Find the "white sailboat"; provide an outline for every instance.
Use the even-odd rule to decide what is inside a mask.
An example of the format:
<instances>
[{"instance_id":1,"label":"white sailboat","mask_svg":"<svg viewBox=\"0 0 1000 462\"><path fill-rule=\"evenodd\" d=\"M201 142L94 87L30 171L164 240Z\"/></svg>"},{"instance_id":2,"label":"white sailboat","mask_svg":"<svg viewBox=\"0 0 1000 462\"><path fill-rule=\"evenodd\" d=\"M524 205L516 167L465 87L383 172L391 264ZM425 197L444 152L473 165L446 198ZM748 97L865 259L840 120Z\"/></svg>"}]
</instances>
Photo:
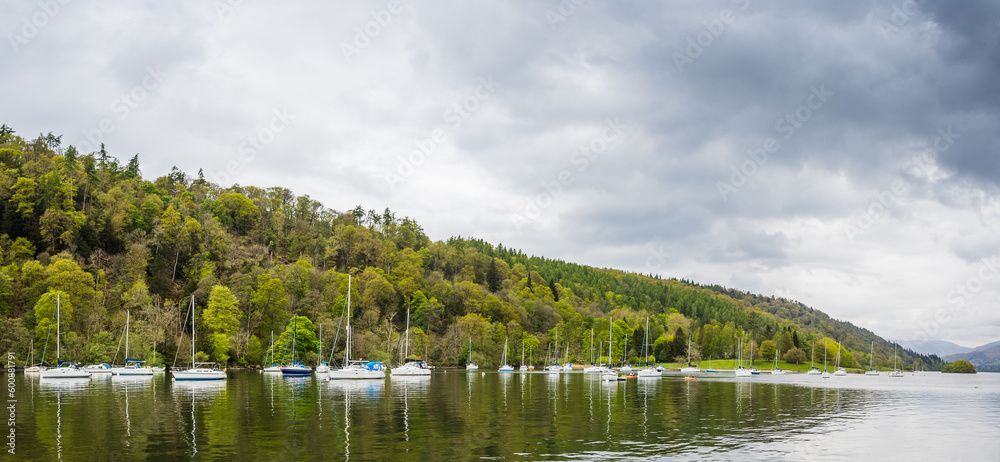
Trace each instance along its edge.
<instances>
[{"instance_id":1,"label":"white sailboat","mask_svg":"<svg viewBox=\"0 0 1000 462\"><path fill-rule=\"evenodd\" d=\"M324 361L322 359L322 324L320 324L319 329L319 342L318 361L317 365L315 369L315 374L319 375L328 373L330 369L329 365Z\"/></svg>"},{"instance_id":2,"label":"white sailboat","mask_svg":"<svg viewBox=\"0 0 1000 462\"><path fill-rule=\"evenodd\" d=\"M367 362L359 360L350 360L351 344L352 334L350 324L350 303L351 279L349 274L347 306L346 342L344 362L344 367L332 370L327 373L327 378L331 380L348 379L384 379L386 375L385 367L383 363L379 362Z\"/></svg>"},{"instance_id":3,"label":"white sailboat","mask_svg":"<svg viewBox=\"0 0 1000 462\"><path fill-rule=\"evenodd\" d=\"M513 367L507 363L507 349L508 341L505 337L505 344L501 362L502 364L499 369L499 372L513 372Z\"/></svg>"},{"instance_id":4,"label":"white sailboat","mask_svg":"<svg viewBox=\"0 0 1000 462\"><path fill-rule=\"evenodd\" d=\"M691 337L689 333L688 347L687 350L687 366L680 369L680 372L687 374L701 372L699 368L695 367L691 364L691 357L690 353L691 349Z\"/></svg>"},{"instance_id":5,"label":"white sailboat","mask_svg":"<svg viewBox=\"0 0 1000 462\"><path fill-rule=\"evenodd\" d=\"M826 365L827 367L827 344L824 338L824 367L821 376L824 378L829 378L831 377L831 373L827 370Z\"/></svg>"},{"instance_id":6,"label":"white sailboat","mask_svg":"<svg viewBox=\"0 0 1000 462\"><path fill-rule=\"evenodd\" d=\"M835 364L836 369L833 375L836 376L847 376L847 370L840 366L840 356L841 344L837 343L838 349L836 361L836 366Z\"/></svg>"},{"instance_id":7,"label":"white sailboat","mask_svg":"<svg viewBox=\"0 0 1000 462\"><path fill-rule=\"evenodd\" d=\"M776 347L775 352L774 363L772 367L771 374L774 375L784 375L785 371L777 367L778 355L778 350Z\"/></svg>"},{"instance_id":8,"label":"white sailboat","mask_svg":"<svg viewBox=\"0 0 1000 462\"><path fill-rule=\"evenodd\" d=\"M401 352L402 358L402 364L391 371L393 376L431 376L431 369L424 360L407 360L409 347L409 337L410 311L408 306L407 313L407 325L405 333L405 340L404 347Z\"/></svg>"},{"instance_id":9,"label":"white sailboat","mask_svg":"<svg viewBox=\"0 0 1000 462\"><path fill-rule=\"evenodd\" d=\"M592 328L592 332L590 348L590 365L584 368L584 374L600 374L606 371L604 365L599 365L595 364L593 354L594 330Z\"/></svg>"},{"instance_id":10,"label":"white sailboat","mask_svg":"<svg viewBox=\"0 0 1000 462\"><path fill-rule=\"evenodd\" d=\"M81 368L74 362L66 362L65 366L61 365L60 352L60 294L57 293L57 303L56 312L57 316L56 367L40 372L40 377L46 379L51 379L90 378L92 374Z\"/></svg>"},{"instance_id":11,"label":"white sailboat","mask_svg":"<svg viewBox=\"0 0 1000 462\"><path fill-rule=\"evenodd\" d=\"M807 375L820 375L821 371L817 368L814 365L814 358L815 342L812 343L811 358L810 365L810 369L807 373Z\"/></svg>"},{"instance_id":12,"label":"white sailboat","mask_svg":"<svg viewBox=\"0 0 1000 462\"><path fill-rule=\"evenodd\" d=\"M24 373L37 373L41 372L41 367L34 364L33 353L33 348L34 342L32 339L29 344L30 346L29 360L28 365L24 367Z\"/></svg>"},{"instance_id":13,"label":"white sailboat","mask_svg":"<svg viewBox=\"0 0 1000 462\"><path fill-rule=\"evenodd\" d=\"M618 374L613 370L612 365L612 348L613 340L612 336L613 328L613 322L611 317L609 315L609 352L607 368L603 371L601 377L602 381L611 382L618 382Z\"/></svg>"},{"instance_id":14,"label":"white sailboat","mask_svg":"<svg viewBox=\"0 0 1000 462\"><path fill-rule=\"evenodd\" d=\"M273 362L274 358L273 351L273 329L270 335L270 339L269 343L268 352L265 356L264 364L266 365L262 370L262 372L267 373L281 373L281 367ZM268 361L268 357L270 357L270 362Z\"/></svg>"},{"instance_id":15,"label":"white sailboat","mask_svg":"<svg viewBox=\"0 0 1000 462\"><path fill-rule=\"evenodd\" d=\"M479 369L479 366L472 361L472 341L470 336L469 341L469 351L466 369L468 371L475 371Z\"/></svg>"},{"instance_id":16,"label":"white sailboat","mask_svg":"<svg viewBox=\"0 0 1000 462\"><path fill-rule=\"evenodd\" d=\"M569 342L567 341L566 351L565 362L563 366L562 367L562 371L569 372L573 371L573 365L569 362L568 358L569 348Z\"/></svg>"},{"instance_id":17,"label":"white sailboat","mask_svg":"<svg viewBox=\"0 0 1000 462\"><path fill-rule=\"evenodd\" d=\"M191 369L170 372L174 381L196 381L223 380L227 379L226 371L215 369L215 362L196 362L195 353L196 349L195 344L195 330L194 295L192 294L190 308L191 320L192 356ZM209 366L207 367L198 367L200 366Z\"/></svg>"},{"instance_id":18,"label":"white sailboat","mask_svg":"<svg viewBox=\"0 0 1000 462\"><path fill-rule=\"evenodd\" d=\"M525 353L525 343L523 337L522 340L522 351L521 362L519 367L519 371L524 372L529 370L529 366L525 363L524 359Z\"/></svg>"},{"instance_id":19,"label":"white sailboat","mask_svg":"<svg viewBox=\"0 0 1000 462\"><path fill-rule=\"evenodd\" d=\"M749 377L752 375L750 370L743 366L742 353L742 348L743 344L742 342L742 338L738 339L739 345L737 363L736 369L734 369L734 373L735 377Z\"/></svg>"},{"instance_id":20,"label":"white sailboat","mask_svg":"<svg viewBox=\"0 0 1000 462\"><path fill-rule=\"evenodd\" d=\"M888 376L893 378L904 377L904 375L898 368L896 363L897 361L897 356L896 351L897 345L894 341L894 359L893 363L894 371L889 372Z\"/></svg>"},{"instance_id":21,"label":"white sailboat","mask_svg":"<svg viewBox=\"0 0 1000 462\"><path fill-rule=\"evenodd\" d=\"M556 328L555 339L555 344L552 350L551 362L547 365L545 369L548 373L553 374L557 374L562 371L562 367L558 365L558 328Z\"/></svg>"},{"instance_id":22,"label":"white sailboat","mask_svg":"<svg viewBox=\"0 0 1000 462\"><path fill-rule=\"evenodd\" d=\"M153 370L144 365L146 361L129 358L129 335L130 313L131 312L127 311L127 318L125 328L125 365L122 367L113 367L111 371L113 375L144 376L149 376L153 375Z\"/></svg>"},{"instance_id":23,"label":"white sailboat","mask_svg":"<svg viewBox=\"0 0 1000 462\"><path fill-rule=\"evenodd\" d=\"M866 376L877 376L881 373L873 367L873 342L872 340L870 350L870 360L869 369L865 373Z\"/></svg>"},{"instance_id":24,"label":"white sailboat","mask_svg":"<svg viewBox=\"0 0 1000 462\"><path fill-rule=\"evenodd\" d=\"M646 328L644 332L643 349L642 350L644 369L639 370L637 374L638 378L658 378L663 375L654 367L648 365L648 316L646 319Z\"/></svg>"}]
</instances>

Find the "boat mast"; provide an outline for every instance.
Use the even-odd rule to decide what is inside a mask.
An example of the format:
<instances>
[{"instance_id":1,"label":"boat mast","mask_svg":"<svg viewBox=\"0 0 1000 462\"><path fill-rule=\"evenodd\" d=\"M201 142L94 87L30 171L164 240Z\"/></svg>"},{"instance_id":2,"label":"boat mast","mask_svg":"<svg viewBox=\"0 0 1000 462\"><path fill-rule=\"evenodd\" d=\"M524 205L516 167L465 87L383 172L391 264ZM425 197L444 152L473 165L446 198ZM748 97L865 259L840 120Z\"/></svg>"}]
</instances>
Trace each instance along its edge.
<instances>
[{"instance_id":1,"label":"boat mast","mask_svg":"<svg viewBox=\"0 0 1000 462\"><path fill-rule=\"evenodd\" d=\"M608 369L612 369L612 352L613 340L612 336L613 328L613 321L611 316L609 314L609 356Z\"/></svg>"},{"instance_id":2,"label":"boat mast","mask_svg":"<svg viewBox=\"0 0 1000 462\"><path fill-rule=\"evenodd\" d=\"M410 308L408 305L407 312L407 324L405 335L405 346L403 362L404 364L408 355L409 342L409 338L408 334L409 332L410 316Z\"/></svg>"},{"instance_id":3,"label":"boat mast","mask_svg":"<svg viewBox=\"0 0 1000 462\"><path fill-rule=\"evenodd\" d=\"M57 291L57 352L57 356L56 367L59 368L60 348L60 295Z\"/></svg>"},{"instance_id":4,"label":"boat mast","mask_svg":"<svg viewBox=\"0 0 1000 462\"><path fill-rule=\"evenodd\" d=\"M350 309L351 283L351 276L349 273L349 281L347 299L347 314L346 335L347 333L346 343L344 365L345 369L349 363L349 359L351 344L351 331L350 322L351 318Z\"/></svg>"},{"instance_id":5,"label":"boat mast","mask_svg":"<svg viewBox=\"0 0 1000 462\"><path fill-rule=\"evenodd\" d=\"M191 300L191 315L192 315L191 319L192 335L191 334L192 342L192 357L191 368L194 369L195 367L195 329L194 322L195 318L194 307L194 296L192 293Z\"/></svg>"},{"instance_id":6,"label":"boat mast","mask_svg":"<svg viewBox=\"0 0 1000 462\"><path fill-rule=\"evenodd\" d=\"M127 311L127 319L125 329L126 329L125 342L126 346L125 353L125 364L127 365L129 357L128 353L129 341L129 331L130 311Z\"/></svg>"}]
</instances>

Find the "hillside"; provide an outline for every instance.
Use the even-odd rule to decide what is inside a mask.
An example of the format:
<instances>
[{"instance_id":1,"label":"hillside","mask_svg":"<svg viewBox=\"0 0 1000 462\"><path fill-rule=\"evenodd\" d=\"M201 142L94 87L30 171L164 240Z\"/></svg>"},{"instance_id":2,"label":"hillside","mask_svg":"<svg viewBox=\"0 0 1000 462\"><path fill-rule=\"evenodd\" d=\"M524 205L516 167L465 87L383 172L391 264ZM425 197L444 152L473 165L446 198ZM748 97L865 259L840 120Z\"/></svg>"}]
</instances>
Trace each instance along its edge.
<instances>
[{"instance_id":1,"label":"hillside","mask_svg":"<svg viewBox=\"0 0 1000 462\"><path fill-rule=\"evenodd\" d=\"M897 340L900 346L914 351L921 354L929 355L933 354L942 357L968 352L974 349L965 347L951 342L939 340L930 340L923 342L913 342L906 340Z\"/></svg>"},{"instance_id":2,"label":"hillside","mask_svg":"<svg viewBox=\"0 0 1000 462\"><path fill-rule=\"evenodd\" d=\"M757 358L781 357L807 362L814 348L816 358L841 356L846 367L866 367L870 342L875 342L875 365L888 368L892 360L892 344L867 331L791 300L744 293L737 290L546 259L480 240L459 237L433 242L414 219L363 208L337 210L281 187L235 186L224 188L175 169L152 180L142 177L137 154L124 164L105 150L85 154L61 145L61 137L50 134L28 141L3 125L0 136L0 346L24 359L33 343L36 355L54 363L53 314L57 297L61 304L62 357L88 363L114 361L127 312L131 314L131 351L153 362L169 362L188 345L178 341L189 322L189 299L194 298L199 356L234 365L260 365L272 331L275 337L274 354L281 360L293 316L299 316L296 357L315 363L318 341L311 329L323 325L324 352L334 350L334 361L342 356L344 337L338 329L350 286L353 355L388 362L395 358L408 314L411 309L411 351L417 351L439 366L461 365L467 357L470 338L475 362L489 367L499 362L505 338L511 339L511 357L524 348L535 363L542 363L547 349L558 338L558 351L577 363L589 361L592 349L607 356L609 328L613 334L612 357L638 361L647 315L654 358L664 363L686 357L689 336L693 358L731 358L752 344ZM941 359L901 350L900 361L908 367L940 368Z\"/></svg>"},{"instance_id":3,"label":"hillside","mask_svg":"<svg viewBox=\"0 0 1000 462\"><path fill-rule=\"evenodd\" d=\"M951 355L944 358L946 361L951 362L959 360L967 360L973 364L977 370L984 372L1000 372L1000 341L980 346L967 352Z\"/></svg>"}]
</instances>

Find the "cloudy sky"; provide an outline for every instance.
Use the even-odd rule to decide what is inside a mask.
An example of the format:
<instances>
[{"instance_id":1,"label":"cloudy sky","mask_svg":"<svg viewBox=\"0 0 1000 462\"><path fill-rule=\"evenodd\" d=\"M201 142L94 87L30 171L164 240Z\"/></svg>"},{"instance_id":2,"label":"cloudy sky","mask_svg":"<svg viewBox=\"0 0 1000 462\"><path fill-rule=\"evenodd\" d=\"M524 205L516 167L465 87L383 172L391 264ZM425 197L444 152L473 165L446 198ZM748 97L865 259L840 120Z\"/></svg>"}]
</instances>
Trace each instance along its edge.
<instances>
[{"instance_id":1,"label":"cloudy sky","mask_svg":"<svg viewBox=\"0 0 1000 462\"><path fill-rule=\"evenodd\" d=\"M123 161L138 152L144 177L160 177L174 166L223 185L285 186L340 211L359 205L415 218L433 240L471 235L552 258L717 284L794 299L893 339L946 339L969 347L1000 339L1000 214L998 121L1000 97L1000 5L990 1L912 1L766 2L757 0L665 2L528 1L514 2L246 2L239 0L104 3L31 0L0 3L0 28L7 42L2 49L0 120L28 138L49 130L86 153L102 142Z\"/></svg>"}]
</instances>

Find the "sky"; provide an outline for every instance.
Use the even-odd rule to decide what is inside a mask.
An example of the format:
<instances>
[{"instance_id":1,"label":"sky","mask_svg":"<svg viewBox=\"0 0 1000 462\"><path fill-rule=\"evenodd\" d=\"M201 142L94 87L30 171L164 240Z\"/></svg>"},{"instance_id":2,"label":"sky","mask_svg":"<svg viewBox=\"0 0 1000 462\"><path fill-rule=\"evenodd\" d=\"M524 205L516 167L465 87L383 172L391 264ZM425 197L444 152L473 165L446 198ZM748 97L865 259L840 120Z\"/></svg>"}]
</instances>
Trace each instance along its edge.
<instances>
[{"instance_id":1,"label":"sky","mask_svg":"<svg viewBox=\"0 0 1000 462\"><path fill-rule=\"evenodd\" d=\"M27 138L51 131L86 154L102 144L123 162L138 153L142 174L151 180L177 168L225 186L286 187L342 212L358 205L415 219L432 240L471 236L547 258L689 280L793 299L891 339L941 339L972 347L1000 339L1000 189L1000 108L1000 3L983 0L952 2L926 0L805 2L743 0L684 2L513 1L250 2L241 0L100 2L45 0L0 3L0 30L7 41L0 49L0 121Z\"/></svg>"}]
</instances>

